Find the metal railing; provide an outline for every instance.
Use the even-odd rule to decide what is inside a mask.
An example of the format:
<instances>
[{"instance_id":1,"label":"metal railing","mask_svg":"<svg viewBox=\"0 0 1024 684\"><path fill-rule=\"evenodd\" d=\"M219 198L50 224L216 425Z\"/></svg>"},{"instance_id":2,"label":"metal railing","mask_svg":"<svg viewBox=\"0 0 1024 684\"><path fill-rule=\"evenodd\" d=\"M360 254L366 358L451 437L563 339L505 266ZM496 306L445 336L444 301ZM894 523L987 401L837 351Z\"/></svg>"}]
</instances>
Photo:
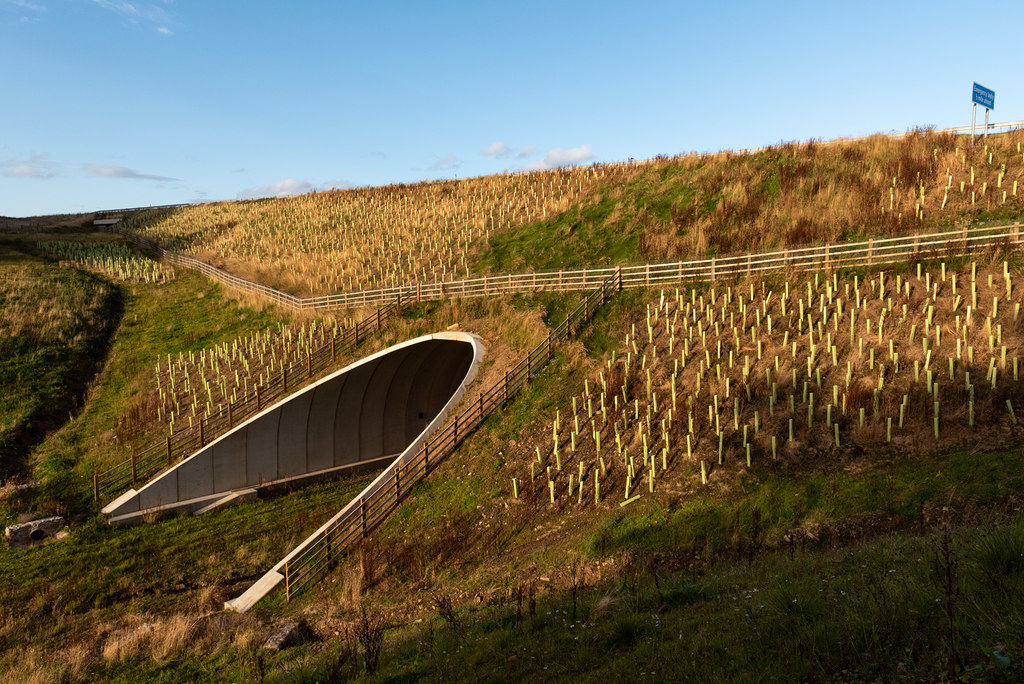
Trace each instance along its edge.
<instances>
[{"instance_id":1,"label":"metal railing","mask_svg":"<svg viewBox=\"0 0 1024 684\"><path fill-rule=\"evenodd\" d=\"M522 359L495 384L467 403L467 407L424 443L418 452L404 460L398 459L376 479L373 484L351 502L327 525L297 548L283 566L286 596L289 600L311 584L394 510L411 489L449 455L495 411L512 397L551 360L557 345L578 332L623 284L621 272L614 268L562 323L550 332L544 341Z\"/></svg>"},{"instance_id":2,"label":"metal railing","mask_svg":"<svg viewBox=\"0 0 1024 684\"><path fill-rule=\"evenodd\" d=\"M299 359L285 365L281 372L264 382L255 384L253 388L196 423L168 435L164 440L155 442L136 452L128 459L108 469L93 474L93 491L95 501L110 499L190 455L248 418L256 414L293 390L297 389L334 365L338 355L352 351L364 338L378 330L401 310L404 300L398 296L394 301L379 308L374 313L350 327L335 333L330 340Z\"/></svg>"}]
</instances>

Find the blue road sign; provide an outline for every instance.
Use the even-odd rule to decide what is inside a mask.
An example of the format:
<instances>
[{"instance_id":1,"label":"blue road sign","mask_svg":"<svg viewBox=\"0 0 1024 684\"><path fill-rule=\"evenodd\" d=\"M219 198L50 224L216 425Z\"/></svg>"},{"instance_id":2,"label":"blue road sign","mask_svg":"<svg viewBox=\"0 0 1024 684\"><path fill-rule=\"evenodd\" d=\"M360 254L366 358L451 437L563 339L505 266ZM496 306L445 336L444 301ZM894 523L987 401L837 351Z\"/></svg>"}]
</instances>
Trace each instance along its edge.
<instances>
[{"instance_id":1,"label":"blue road sign","mask_svg":"<svg viewBox=\"0 0 1024 684\"><path fill-rule=\"evenodd\" d=\"M984 87L975 82L973 85L972 101L988 109L994 109L994 91Z\"/></svg>"}]
</instances>

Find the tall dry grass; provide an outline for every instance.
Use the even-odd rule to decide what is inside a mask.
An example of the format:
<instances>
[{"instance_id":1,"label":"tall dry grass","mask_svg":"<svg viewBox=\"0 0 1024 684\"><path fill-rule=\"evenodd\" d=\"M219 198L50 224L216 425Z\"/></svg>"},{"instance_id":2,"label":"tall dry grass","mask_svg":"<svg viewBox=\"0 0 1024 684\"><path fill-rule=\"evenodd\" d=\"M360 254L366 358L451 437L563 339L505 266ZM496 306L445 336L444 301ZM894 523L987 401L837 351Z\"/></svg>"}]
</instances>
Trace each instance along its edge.
<instances>
[{"instance_id":1,"label":"tall dry grass","mask_svg":"<svg viewBox=\"0 0 1024 684\"><path fill-rule=\"evenodd\" d=\"M487 250L490 237L517 231L535 222L546 231L550 220L571 207L591 207L610 201L611 211L601 215L590 234L626 233L639 235L635 260L664 260L779 246L836 241L868 234L892 234L1024 211L1024 181L1024 131L996 135L971 147L965 137L915 130L898 139L878 135L864 139L782 144L751 154L719 153L661 157L642 163L613 164L525 174L502 174L471 179L335 191L289 198L207 204L132 218L127 227L156 239L168 247L190 253L238 274L300 294L323 293L465 277ZM529 253L516 261L530 267ZM564 249L574 250L571 234Z\"/></svg>"}]
</instances>

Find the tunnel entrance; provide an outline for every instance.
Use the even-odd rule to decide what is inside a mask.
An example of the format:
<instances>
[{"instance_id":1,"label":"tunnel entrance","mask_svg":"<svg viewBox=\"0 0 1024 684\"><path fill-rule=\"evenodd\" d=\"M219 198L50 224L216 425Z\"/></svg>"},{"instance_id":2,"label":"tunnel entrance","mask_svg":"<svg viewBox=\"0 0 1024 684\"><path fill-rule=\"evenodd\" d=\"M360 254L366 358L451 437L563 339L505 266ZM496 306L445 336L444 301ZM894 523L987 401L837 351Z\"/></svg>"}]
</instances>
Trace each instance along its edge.
<instances>
[{"instance_id":1,"label":"tunnel entrance","mask_svg":"<svg viewBox=\"0 0 1024 684\"><path fill-rule=\"evenodd\" d=\"M317 382L261 412L138 489L127 492L102 510L111 523L136 521L149 512L184 508L198 513L243 495L254 495L256 489L359 467L383 466L406 451L418 448L462 395L477 373L484 348L477 336L459 332L447 332L418 338L395 346L353 364Z\"/></svg>"}]
</instances>

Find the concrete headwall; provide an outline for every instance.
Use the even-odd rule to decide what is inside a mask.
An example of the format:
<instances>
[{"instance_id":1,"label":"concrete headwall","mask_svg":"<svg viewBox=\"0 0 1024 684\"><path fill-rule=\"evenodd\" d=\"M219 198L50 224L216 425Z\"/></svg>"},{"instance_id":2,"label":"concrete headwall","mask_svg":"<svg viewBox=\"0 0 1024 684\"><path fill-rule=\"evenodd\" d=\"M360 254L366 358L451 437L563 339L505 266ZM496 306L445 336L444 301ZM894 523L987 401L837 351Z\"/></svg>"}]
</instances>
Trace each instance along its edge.
<instances>
[{"instance_id":1,"label":"concrete headwall","mask_svg":"<svg viewBox=\"0 0 1024 684\"><path fill-rule=\"evenodd\" d=\"M111 522L131 522L149 512L172 509L201 510L238 493L315 474L331 472L379 461L381 465L420 444L460 397L477 372L484 349L478 337L466 333L448 332L418 338L395 346L346 367L261 412L137 490L130 490L102 510Z\"/></svg>"}]
</instances>

